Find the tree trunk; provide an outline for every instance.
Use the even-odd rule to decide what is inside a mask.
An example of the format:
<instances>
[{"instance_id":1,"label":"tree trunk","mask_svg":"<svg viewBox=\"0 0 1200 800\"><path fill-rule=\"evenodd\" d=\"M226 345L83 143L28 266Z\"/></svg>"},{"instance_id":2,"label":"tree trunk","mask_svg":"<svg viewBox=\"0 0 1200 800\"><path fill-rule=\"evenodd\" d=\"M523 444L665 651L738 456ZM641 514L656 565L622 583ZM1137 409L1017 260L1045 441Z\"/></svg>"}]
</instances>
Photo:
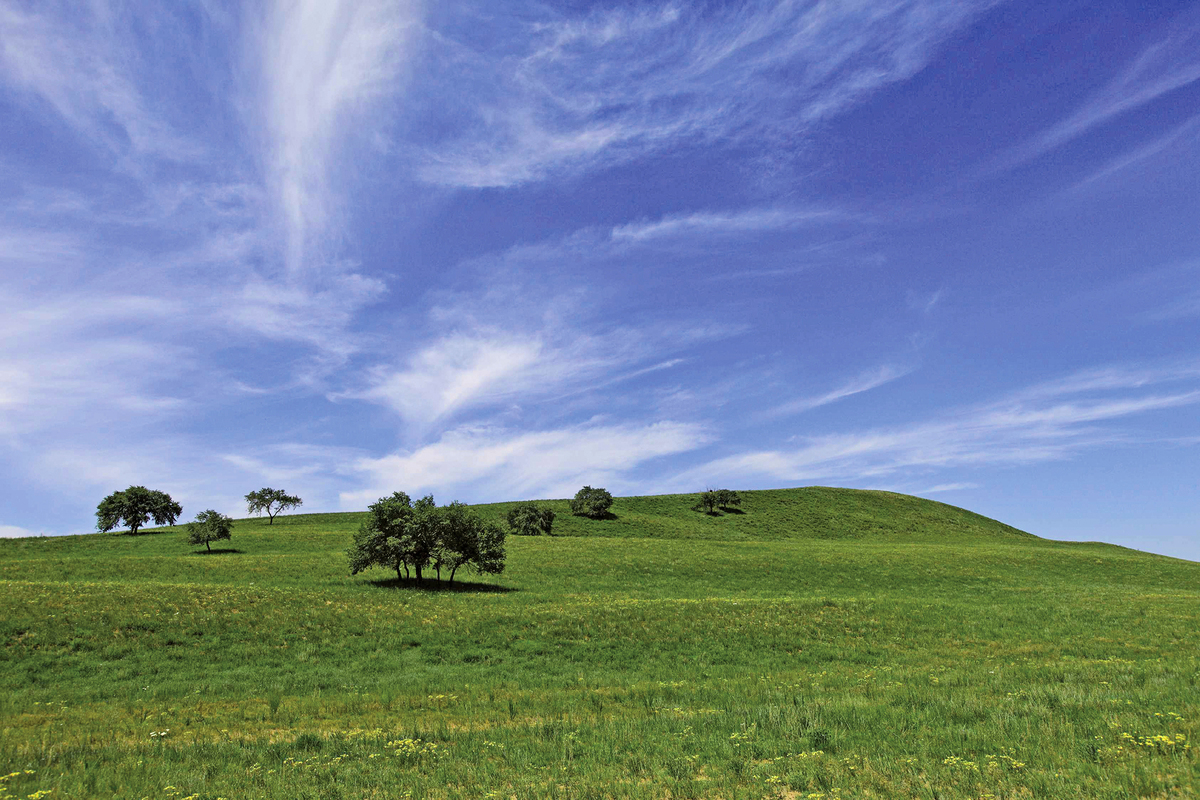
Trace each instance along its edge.
<instances>
[{"instance_id":1,"label":"tree trunk","mask_svg":"<svg viewBox=\"0 0 1200 800\"><path fill-rule=\"evenodd\" d=\"M210 542L206 540L205 544L208 551L209 552L211 552L211 546Z\"/></svg>"},{"instance_id":2,"label":"tree trunk","mask_svg":"<svg viewBox=\"0 0 1200 800\"><path fill-rule=\"evenodd\" d=\"M417 564L418 565L414 565L416 576L418 582L423 582L422 569L421 565Z\"/></svg>"},{"instance_id":3,"label":"tree trunk","mask_svg":"<svg viewBox=\"0 0 1200 800\"><path fill-rule=\"evenodd\" d=\"M440 569L440 564L436 564L435 567L436 572L438 581L440 582L441 580Z\"/></svg>"},{"instance_id":4,"label":"tree trunk","mask_svg":"<svg viewBox=\"0 0 1200 800\"><path fill-rule=\"evenodd\" d=\"M130 534L136 536L139 525L135 523L130 525Z\"/></svg>"},{"instance_id":5,"label":"tree trunk","mask_svg":"<svg viewBox=\"0 0 1200 800\"><path fill-rule=\"evenodd\" d=\"M401 567L398 563L395 567L395 568L397 575L397 579L398 583L402 579L401 572Z\"/></svg>"},{"instance_id":6,"label":"tree trunk","mask_svg":"<svg viewBox=\"0 0 1200 800\"><path fill-rule=\"evenodd\" d=\"M449 581L452 585L454 578L455 574L458 567L455 565L451 570L449 578Z\"/></svg>"}]
</instances>

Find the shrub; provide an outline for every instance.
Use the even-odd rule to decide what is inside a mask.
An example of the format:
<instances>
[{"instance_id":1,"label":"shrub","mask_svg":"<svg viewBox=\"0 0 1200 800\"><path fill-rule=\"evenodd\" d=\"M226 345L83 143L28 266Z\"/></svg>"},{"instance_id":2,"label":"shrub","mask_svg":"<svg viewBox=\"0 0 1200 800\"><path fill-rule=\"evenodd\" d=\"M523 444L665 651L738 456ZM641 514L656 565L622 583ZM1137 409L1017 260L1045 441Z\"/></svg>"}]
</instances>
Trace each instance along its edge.
<instances>
[{"instance_id":1,"label":"shrub","mask_svg":"<svg viewBox=\"0 0 1200 800\"><path fill-rule=\"evenodd\" d=\"M608 512L614 501L612 496L605 488L595 488L585 485L574 497L569 504L573 515L589 517L595 519L603 518Z\"/></svg>"},{"instance_id":2,"label":"shrub","mask_svg":"<svg viewBox=\"0 0 1200 800\"><path fill-rule=\"evenodd\" d=\"M554 511L548 507L544 507L532 502L522 502L510 509L507 515L507 522L512 532L519 535L551 535L553 522L556 516Z\"/></svg>"}]
</instances>

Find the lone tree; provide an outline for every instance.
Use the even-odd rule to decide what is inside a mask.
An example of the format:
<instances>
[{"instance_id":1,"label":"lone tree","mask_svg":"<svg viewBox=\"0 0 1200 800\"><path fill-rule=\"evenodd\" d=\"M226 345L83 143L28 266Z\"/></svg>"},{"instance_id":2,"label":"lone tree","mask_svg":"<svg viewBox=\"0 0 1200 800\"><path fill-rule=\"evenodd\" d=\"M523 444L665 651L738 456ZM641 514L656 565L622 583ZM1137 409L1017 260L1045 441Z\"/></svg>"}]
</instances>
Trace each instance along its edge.
<instances>
[{"instance_id":1,"label":"lone tree","mask_svg":"<svg viewBox=\"0 0 1200 800\"><path fill-rule=\"evenodd\" d=\"M418 581L424 580L424 570L432 566L440 581L442 569L448 569L451 583L458 570L465 567L479 574L498 574L504 570L506 532L494 523L485 522L461 502L438 508L430 495L414 502L403 491L392 494L369 506L367 520L360 527L347 554L352 575L376 566L395 570L398 579L408 577L411 569Z\"/></svg>"},{"instance_id":2,"label":"lone tree","mask_svg":"<svg viewBox=\"0 0 1200 800\"><path fill-rule=\"evenodd\" d=\"M532 502L522 502L510 509L507 515L507 522L510 529L514 534L523 535L551 535L553 523L556 516L554 511L548 507L544 507Z\"/></svg>"},{"instance_id":3,"label":"lone tree","mask_svg":"<svg viewBox=\"0 0 1200 800\"><path fill-rule=\"evenodd\" d=\"M715 513L715 510L719 502L719 491L711 489L707 489L699 495L697 503L693 508L696 510L700 510L707 514L711 515Z\"/></svg>"},{"instance_id":4,"label":"lone tree","mask_svg":"<svg viewBox=\"0 0 1200 800\"><path fill-rule=\"evenodd\" d=\"M603 518L608 512L614 501L612 496L605 488L595 488L585 485L574 497L570 502L570 507L573 514L577 516L584 516L594 519Z\"/></svg>"},{"instance_id":5,"label":"lone tree","mask_svg":"<svg viewBox=\"0 0 1200 800\"><path fill-rule=\"evenodd\" d=\"M288 495L286 491L269 488L264 488L251 492L245 496L248 507L249 513L256 514L266 513L269 518L269 525L273 524L274 516L287 509L298 507L302 505L302 500L298 496Z\"/></svg>"},{"instance_id":6,"label":"lone tree","mask_svg":"<svg viewBox=\"0 0 1200 800\"><path fill-rule=\"evenodd\" d=\"M143 486L130 486L127 490L114 492L100 502L97 509L97 529L102 532L107 532L119 527L128 527L131 535L136 535L139 529L152 519L158 525L168 524L173 526L182 512L182 507L167 494L156 490L149 490Z\"/></svg>"},{"instance_id":7,"label":"lone tree","mask_svg":"<svg viewBox=\"0 0 1200 800\"><path fill-rule=\"evenodd\" d=\"M187 524L187 540L189 544L194 545L204 544L209 552L211 552L211 542L230 539L234 521L229 517L210 509L199 513L194 521Z\"/></svg>"}]
</instances>

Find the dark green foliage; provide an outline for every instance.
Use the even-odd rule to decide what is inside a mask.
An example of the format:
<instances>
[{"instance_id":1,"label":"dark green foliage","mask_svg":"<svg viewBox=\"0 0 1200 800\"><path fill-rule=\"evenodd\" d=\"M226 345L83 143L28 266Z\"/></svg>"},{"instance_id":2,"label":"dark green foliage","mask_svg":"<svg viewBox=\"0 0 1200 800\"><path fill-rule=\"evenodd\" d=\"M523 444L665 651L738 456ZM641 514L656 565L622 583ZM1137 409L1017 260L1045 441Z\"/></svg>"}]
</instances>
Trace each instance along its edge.
<instances>
[{"instance_id":1,"label":"dark green foliage","mask_svg":"<svg viewBox=\"0 0 1200 800\"><path fill-rule=\"evenodd\" d=\"M414 514L413 504L408 495L402 492L395 492L392 496L383 498L368 507L368 518L360 526L354 536L353 543L347 554L352 575L371 567L378 566L395 569L398 578L413 562L414 554L410 537L409 524ZM417 566L418 573L429 562L427 558Z\"/></svg>"},{"instance_id":2,"label":"dark green foliage","mask_svg":"<svg viewBox=\"0 0 1200 800\"><path fill-rule=\"evenodd\" d=\"M104 533L119 527L127 527L133 535L153 518L156 525L174 524L182 512L182 507L163 491L149 490L142 486L130 486L127 490L114 492L100 502L97 509L97 529Z\"/></svg>"},{"instance_id":3,"label":"dark green foliage","mask_svg":"<svg viewBox=\"0 0 1200 800\"><path fill-rule=\"evenodd\" d=\"M594 488L586 485L577 492L570 504L571 511L575 515L598 519L606 516L614 501L612 496L605 488Z\"/></svg>"},{"instance_id":4,"label":"dark green foliage","mask_svg":"<svg viewBox=\"0 0 1200 800\"><path fill-rule=\"evenodd\" d=\"M693 509L711 515L715 514L718 508L726 512L730 510L730 506L740 506L742 501L737 492L729 489L716 489L708 488L699 495L697 502Z\"/></svg>"},{"instance_id":5,"label":"dark green foliage","mask_svg":"<svg viewBox=\"0 0 1200 800\"><path fill-rule=\"evenodd\" d=\"M553 523L556 516L551 508L531 502L521 502L509 509L506 519L509 527L514 534L523 535L551 535Z\"/></svg>"},{"instance_id":6,"label":"dark green foliage","mask_svg":"<svg viewBox=\"0 0 1200 800\"><path fill-rule=\"evenodd\" d=\"M707 489L700 494L694 508L707 514L713 514L718 504L718 495L717 491L711 489Z\"/></svg>"},{"instance_id":7,"label":"dark green foliage","mask_svg":"<svg viewBox=\"0 0 1200 800\"><path fill-rule=\"evenodd\" d=\"M451 583L459 568L466 567L480 574L498 574L503 571L505 556L505 532L493 522L486 522L465 505L456 502L440 509L430 495L413 502L406 493L396 492L392 496L382 498L368 508L368 520L362 523L347 554L352 575L376 566L395 570L398 579L409 575L411 570L421 581L426 568L433 567L440 580L442 569L448 570Z\"/></svg>"},{"instance_id":8,"label":"dark green foliage","mask_svg":"<svg viewBox=\"0 0 1200 800\"><path fill-rule=\"evenodd\" d=\"M213 510L209 509L199 513L194 521L187 524L187 540L189 544L194 545L204 544L211 553L211 542L230 539L233 526L233 519Z\"/></svg>"},{"instance_id":9,"label":"dark green foliage","mask_svg":"<svg viewBox=\"0 0 1200 800\"><path fill-rule=\"evenodd\" d=\"M266 513L269 518L269 524L273 524L273 517L285 510L302 506L302 499L297 496L287 494L285 490L281 490L265 487L259 490L248 493L245 497L249 513L254 514Z\"/></svg>"},{"instance_id":10,"label":"dark green foliage","mask_svg":"<svg viewBox=\"0 0 1200 800\"><path fill-rule=\"evenodd\" d=\"M494 523L485 521L466 505L455 502L434 512L440 521L439 539L436 546L436 565L439 576L443 567L450 570L449 579L452 583L458 569L465 566L479 574L498 574L504 571L506 532Z\"/></svg>"}]
</instances>

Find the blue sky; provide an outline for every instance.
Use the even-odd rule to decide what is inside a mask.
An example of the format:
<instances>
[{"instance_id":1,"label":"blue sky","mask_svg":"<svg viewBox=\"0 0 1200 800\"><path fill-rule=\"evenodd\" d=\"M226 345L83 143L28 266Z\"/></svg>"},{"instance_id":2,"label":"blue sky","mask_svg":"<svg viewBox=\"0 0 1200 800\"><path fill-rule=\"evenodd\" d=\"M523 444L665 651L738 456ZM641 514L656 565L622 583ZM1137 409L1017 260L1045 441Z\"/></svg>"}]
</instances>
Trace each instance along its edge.
<instances>
[{"instance_id":1,"label":"blue sky","mask_svg":"<svg viewBox=\"0 0 1200 800\"><path fill-rule=\"evenodd\" d=\"M359 509L393 489L470 502L569 495L586 482L623 494L824 484L896 490L952 502L1047 537L1098 540L1200 560L1200 8L1193 3L813 2L743 3L227 2L0 2L0 534L84 532L100 497L137 482L172 493L190 515L209 507L239 516L244 493L267 484L302 495L306 510Z\"/></svg>"}]
</instances>

